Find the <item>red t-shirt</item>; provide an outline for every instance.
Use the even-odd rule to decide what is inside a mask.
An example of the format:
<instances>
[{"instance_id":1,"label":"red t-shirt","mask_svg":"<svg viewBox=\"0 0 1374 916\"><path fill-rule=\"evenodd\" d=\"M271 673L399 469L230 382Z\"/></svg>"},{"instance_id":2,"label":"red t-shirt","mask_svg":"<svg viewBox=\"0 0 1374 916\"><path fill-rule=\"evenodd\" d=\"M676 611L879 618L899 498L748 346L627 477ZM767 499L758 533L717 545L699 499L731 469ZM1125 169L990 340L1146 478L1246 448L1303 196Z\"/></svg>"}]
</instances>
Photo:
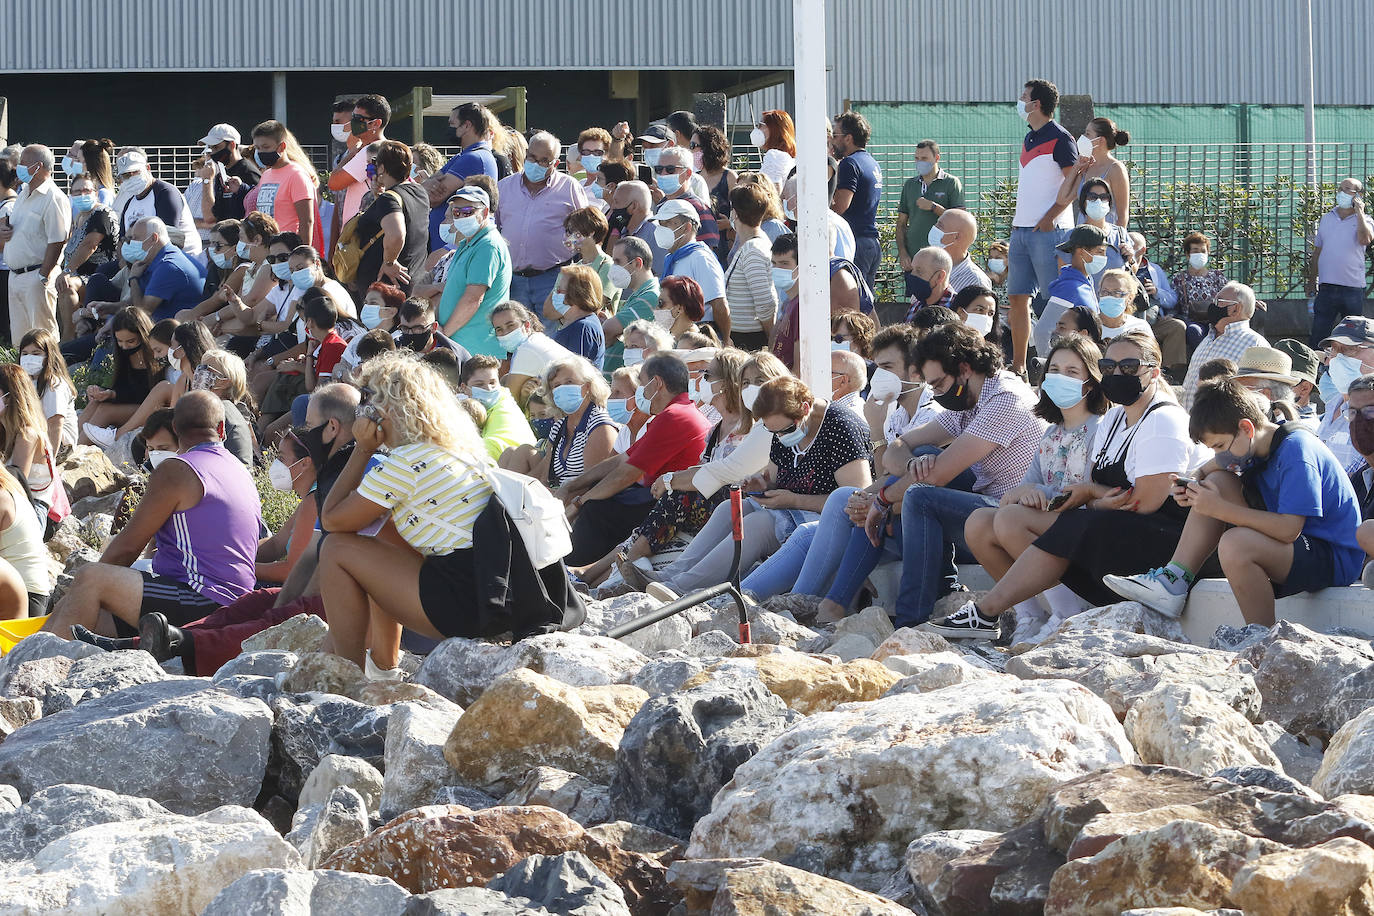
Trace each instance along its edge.
<instances>
[{"instance_id":1,"label":"red t-shirt","mask_svg":"<svg viewBox=\"0 0 1374 916\"><path fill-rule=\"evenodd\" d=\"M324 378L331 376L336 365L346 349L347 344L337 332L331 329L329 333L319 344L315 352L315 368L317 377Z\"/></svg>"},{"instance_id":2,"label":"red t-shirt","mask_svg":"<svg viewBox=\"0 0 1374 916\"><path fill-rule=\"evenodd\" d=\"M644 472L643 483L648 486L664 473L686 469L699 463L704 451L710 427L709 422L684 394L679 395L660 413L654 416L639 439L626 451L626 458L629 464Z\"/></svg>"}]
</instances>

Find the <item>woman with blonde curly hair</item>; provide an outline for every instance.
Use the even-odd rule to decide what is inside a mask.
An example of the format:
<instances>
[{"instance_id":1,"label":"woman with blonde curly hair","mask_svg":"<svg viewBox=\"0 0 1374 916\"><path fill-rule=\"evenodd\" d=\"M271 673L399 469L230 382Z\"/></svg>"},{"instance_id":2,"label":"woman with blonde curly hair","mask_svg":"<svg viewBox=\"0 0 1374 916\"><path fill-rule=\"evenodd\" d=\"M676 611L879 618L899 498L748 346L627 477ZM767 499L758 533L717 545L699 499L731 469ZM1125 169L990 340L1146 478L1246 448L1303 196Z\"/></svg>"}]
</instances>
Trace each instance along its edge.
<instances>
[{"instance_id":1,"label":"woman with blonde curly hair","mask_svg":"<svg viewBox=\"0 0 1374 916\"><path fill-rule=\"evenodd\" d=\"M408 352L394 351L370 359L359 372L362 400L353 429L355 448L324 504L320 525L328 534L323 543L319 571L333 651L377 677L397 664L402 626L434 639L476 634L475 605L465 606L464 598L479 594L473 547L473 526L493 492L478 467L485 462L483 441L468 416L459 410L448 386L439 375ZM357 534L388 510L404 545ZM375 469L363 475L383 445L390 450ZM371 652L364 652L370 633Z\"/></svg>"}]
</instances>

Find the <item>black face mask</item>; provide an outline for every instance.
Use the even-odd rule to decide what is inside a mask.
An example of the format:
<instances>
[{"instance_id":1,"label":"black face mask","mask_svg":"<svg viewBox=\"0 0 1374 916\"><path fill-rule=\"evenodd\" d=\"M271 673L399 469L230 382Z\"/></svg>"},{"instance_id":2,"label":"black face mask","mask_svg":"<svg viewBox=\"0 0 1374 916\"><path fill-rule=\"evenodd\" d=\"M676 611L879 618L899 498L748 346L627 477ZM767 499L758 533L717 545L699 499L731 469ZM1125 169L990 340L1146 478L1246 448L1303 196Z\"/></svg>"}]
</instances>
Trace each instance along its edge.
<instances>
[{"instance_id":1,"label":"black face mask","mask_svg":"<svg viewBox=\"0 0 1374 916\"><path fill-rule=\"evenodd\" d=\"M607 217L610 228L623 231L627 227L630 220L630 214L628 208L619 208L609 210Z\"/></svg>"},{"instance_id":2,"label":"black face mask","mask_svg":"<svg viewBox=\"0 0 1374 916\"><path fill-rule=\"evenodd\" d=\"M947 410L956 412L966 410L971 407L974 401L972 393L967 383L956 381L947 392L941 395L934 396L933 400L942 407Z\"/></svg>"},{"instance_id":3,"label":"black face mask","mask_svg":"<svg viewBox=\"0 0 1374 916\"><path fill-rule=\"evenodd\" d=\"M1143 394L1144 386L1140 378L1133 376L1117 374L1105 375L1101 382L1101 388L1106 397L1112 402L1123 406L1135 403Z\"/></svg>"},{"instance_id":4,"label":"black face mask","mask_svg":"<svg viewBox=\"0 0 1374 916\"><path fill-rule=\"evenodd\" d=\"M915 297L918 302L924 303L928 300L932 293L932 288L929 281L913 274L908 274L908 281Z\"/></svg>"},{"instance_id":5,"label":"black face mask","mask_svg":"<svg viewBox=\"0 0 1374 916\"><path fill-rule=\"evenodd\" d=\"M323 436L328 425L327 421L317 426L307 429L302 435L302 442L306 447L310 458L317 472L321 471L327 463L334 442L324 443Z\"/></svg>"},{"instance_id":6,"label":"black face mask","mask_svg":"<svg viewBox=\"0 0 1374 916\"><path fill-rule=\"evenodd\" d=\"M1207 315L1207 321L1210 326L1214 327L1220 322L1228 318L1229 311L1228 307L1214 303L1208 306Z\"/></svg>"},{"instance_id":7,"label":"black face mask","mask_svg":"<svg viewBox=\"0 0 1374 916\"><path fill-rule=\"evenodd\" d=\"M429 345L433 333L432 329L421 332L407 333L402 333L398 339L398 345L402 348L407 348L416 352L424 352Z\"/></svg>"},{"instance_id":8,"label":"black face mask","mask_svg":"<svg viewBox=\"0 0 1374 916\"><path fill-rule=\"evenodd\" d=\"M272 167L277 163L280 158L280 154L276 151L265 151L259 150L255 153L262 165L268 168Z\"/></svg>"},{"instance_id":9,"label":"black face mask","mask_svg":"<svg viewBox=\"0 0 1374 916\"><path fill-rule=\"evenodd\" d=\"M223 164L229 162L231 157L232 148L231 146L227 146L222 149L215 151L212 155L212 159Z\"/></svg>"}]
</instances>

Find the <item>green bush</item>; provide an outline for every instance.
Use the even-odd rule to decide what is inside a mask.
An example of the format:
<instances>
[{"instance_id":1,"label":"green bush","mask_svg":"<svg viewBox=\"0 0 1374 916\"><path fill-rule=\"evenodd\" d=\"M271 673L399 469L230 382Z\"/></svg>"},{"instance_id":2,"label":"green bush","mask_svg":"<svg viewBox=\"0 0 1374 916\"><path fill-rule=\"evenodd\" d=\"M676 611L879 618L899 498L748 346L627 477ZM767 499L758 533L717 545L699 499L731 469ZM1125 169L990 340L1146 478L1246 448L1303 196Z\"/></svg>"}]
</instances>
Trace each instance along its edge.
<instances>
[{"instance_id":1,"label":"green bush","mask_svg":"<svg viewBox=\"0 0 1374 916\"><path fill-rule=\"evenodd\" d=\"M253 479L259 495L263 520L269 530L275 533L281 530L289 521L292 514L300 502L300 498L293 492L276 490L272 485L266 469L277 456L275 450L264 454L265 466L253 468Z\"/></svg>"}]
</instances>

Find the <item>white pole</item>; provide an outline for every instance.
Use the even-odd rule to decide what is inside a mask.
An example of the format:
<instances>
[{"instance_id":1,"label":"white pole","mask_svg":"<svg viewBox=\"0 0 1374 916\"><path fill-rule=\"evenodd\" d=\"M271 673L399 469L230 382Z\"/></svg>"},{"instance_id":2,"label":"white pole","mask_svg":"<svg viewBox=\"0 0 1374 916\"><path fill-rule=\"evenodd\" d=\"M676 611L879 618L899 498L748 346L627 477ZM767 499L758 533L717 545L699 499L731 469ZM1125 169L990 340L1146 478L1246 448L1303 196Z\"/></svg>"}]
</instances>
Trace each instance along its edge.
<instances>
[{"instance_id":1,"label":"white pole","mask_svg":"<svg viewBox=\"0 0 1374 916\"><path fill-rule=\"evenodd\" d=\"M273 71L272 79L273 113L276 120L287 123L287 96L286 73L282 71Z\"/></svg>"},{"instance_id":2,"label":"white pole","mask_svg":"<svg viewBox=\"0 0 1374 916\"><path fill-rule=\"evenodd\" d=\"M797 204L800 296L799 319L800 355L799 376L818 397L831 398L830 352L829 255L826 126L828 122L826 72L826 0L793 0L795 113L797 153Z\"/></svg>"},{"instance_id":3,"label":"white pole","mask_svg":"<svg viewBox=\"0 0 1374 916\"><path fill-rule=\"evenodd\" d=\"M1306 154L1306 182L1309 188L1314 187L1318 181L1316 157L1314 66L1312 11L1311 0L1303 0L1304 35L1306 44L1306 59L1304 71L1305 87L1305 132Z\"/></svg>"}]
</instances>

